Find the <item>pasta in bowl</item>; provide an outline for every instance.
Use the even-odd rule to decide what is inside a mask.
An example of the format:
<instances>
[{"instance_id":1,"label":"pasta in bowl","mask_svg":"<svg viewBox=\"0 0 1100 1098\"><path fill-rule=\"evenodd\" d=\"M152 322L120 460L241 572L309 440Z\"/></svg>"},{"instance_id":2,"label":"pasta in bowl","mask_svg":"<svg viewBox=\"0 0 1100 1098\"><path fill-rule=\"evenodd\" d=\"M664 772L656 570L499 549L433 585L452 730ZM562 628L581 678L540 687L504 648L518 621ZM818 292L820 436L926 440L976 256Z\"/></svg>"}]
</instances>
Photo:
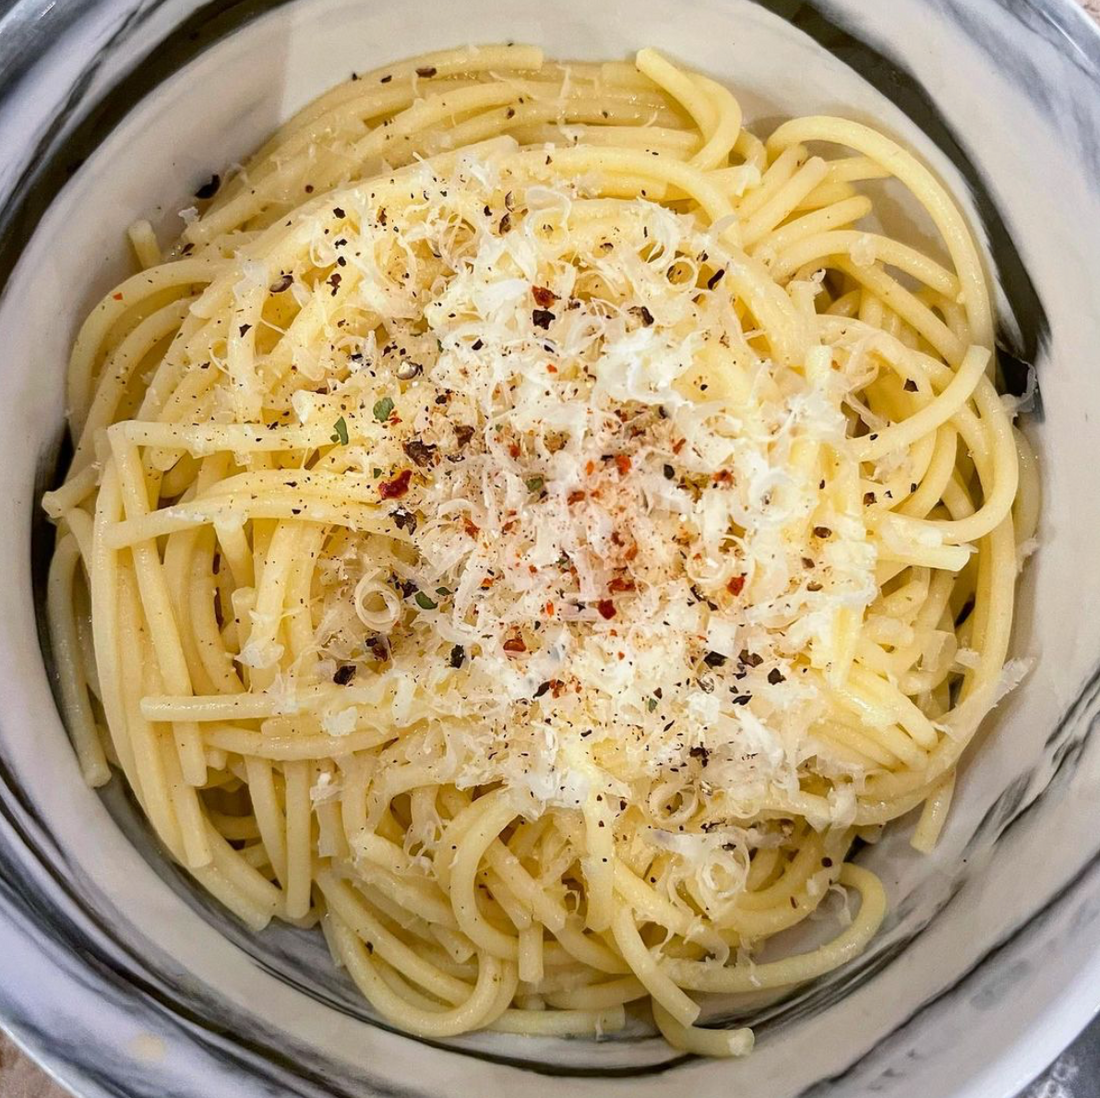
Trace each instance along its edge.
<instances>
[{"instance_id":1,"label":"pasta in bowl","mask_svg":"<svg viewBox=\"0 0 1100 1098\"><path fill-rule=\"evenodd\" d=\"M723 1057L750 1051L752 1030L698 1026L707 998L793 987L851 960L876 933L887 905L878 877L848 857L892 820L919 808L913 846L932 850L952 800L956 764L984 717L1023 670L1007 660L1017 570L1032 546L1038 511L1035 461L996 382L991 298L974 241L949 192L915 156L872 127L838 117L798 117L756 137L729 89L643 49L632 64L553 64L532 46L444 50L353 77L306 107L234 174L211 179L165 253L148 222L129 234L140 268L93 309L75 342L68 386L74 457L66 482L43 501L58 528L48 606L67 719L86 779L99 785L119 767L164 845L202 886L256 931L275 918L321 930L375 1011L409 1033L437 1039L483 1028L538 1035L603 1035L649 1017L676 1049ZM940 236L946 264L879 230L873 181L903 183ZM769 940L832 912L836 929L824 943L773 948Z\"/></svg>"}]
</instances>

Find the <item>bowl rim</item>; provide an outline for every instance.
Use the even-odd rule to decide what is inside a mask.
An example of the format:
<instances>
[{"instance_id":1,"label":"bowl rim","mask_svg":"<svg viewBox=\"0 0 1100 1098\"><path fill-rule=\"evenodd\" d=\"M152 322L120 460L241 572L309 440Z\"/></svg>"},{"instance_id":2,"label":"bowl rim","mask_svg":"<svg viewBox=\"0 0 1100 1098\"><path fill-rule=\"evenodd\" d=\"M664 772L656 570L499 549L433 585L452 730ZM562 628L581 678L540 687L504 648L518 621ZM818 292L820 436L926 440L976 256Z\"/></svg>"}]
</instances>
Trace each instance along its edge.
<instances>
[{"instance_id":1,"label":"bowl rim","mask_svg":"<svg viewBox=\"0 0 1100 1098\"><path fill-rule=\"evenodd\" d=\"M1009 1093L991 1089L1005 1084L1011 1078L1021 1087L1043 1069L1100 1010L1100 951L1096 952L1044 1013L1035 1015L1026 1029L1027 1037L1011 1053L982 1068L957 1094L959 1098L987 1098L992 1093ZM1095 71L1100 74L1100 28L1076 0L1023 0L1024 5L1052 23L1084 55ZM2 295L18 254L30 240L55 191L34 215L34 209L13 227L13 218L8 210L0 214L0 291ZM22 1049L40 1063L51 1076L63 1083L74 1075L50 1051L47 1034L36 1035L22 1028L18 1019L0 1019L0 1025ZM263 0L235 29L286 5L294 0ZM54 7L50 0L22 0L9 9L9 15L22 9ZM80 1083L87 1098L112 1093L86 1077ZM20 930L5 920L0 920L0 938L20 938ZM1012 0L986 0L1004 8L1013 7ZM190 61L219 38L200 46L186 61ZM5 94L6 79L0 77L0 102ZM239 0L228 0L227 7L234 7ZM1028 925L1041 913L1036 913L1027 920ZM13 242L22 237L13 254ZM21 80L27 73L14 74ZM118 118L103 134L110 132Z\"/></svg>"}]
</instances>

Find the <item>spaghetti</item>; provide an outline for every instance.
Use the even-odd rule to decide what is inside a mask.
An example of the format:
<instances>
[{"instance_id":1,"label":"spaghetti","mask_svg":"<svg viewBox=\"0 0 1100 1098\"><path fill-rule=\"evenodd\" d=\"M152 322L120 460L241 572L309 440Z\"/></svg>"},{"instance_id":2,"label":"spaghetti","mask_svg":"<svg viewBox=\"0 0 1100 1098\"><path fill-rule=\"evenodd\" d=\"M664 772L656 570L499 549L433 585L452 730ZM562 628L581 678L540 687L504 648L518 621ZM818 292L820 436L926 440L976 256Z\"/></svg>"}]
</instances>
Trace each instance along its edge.
<instances>
[{"instance_id":1,"label":"spaghetti","mask_svg":"<svg viewBox=\"0 0 1100 1098\"><path fill-rule=\"evenodd\" d=\"M140 270L101 300L78 333L68 380L74 459L66 482L43 501L58 530L48 601L65 714L86 780L98 786L120 768L167 849L206 888L256 931L273 918L322 927L333 953L378 1012L412 1033L440 1038L482 1028L550 1036L610 1033L646 1009L673 1046L713 1056L747 1053L752 1032L701 1027L702 996L792 987L857 956L882 922L886 897L875 875L845 859L854 838L921 806L912 844L928 851L945 823L958 758L1005 686L1015 578L1037 524L1032 458L994 381L990 296L973 240L951 197L915 157L869 127L830 117L797 118L758 141L727 89L643 49L633 65L548 64L534 47L494 46L435 53L351 79L307 106L226 183L213 178L166 255L146 222L130 231ZM863 182L902 184L940 233L946 264L881 233ZM752 952L811 916L835 893L858 902L846 927L822 945Z\"/></svg>"}]
</instances>

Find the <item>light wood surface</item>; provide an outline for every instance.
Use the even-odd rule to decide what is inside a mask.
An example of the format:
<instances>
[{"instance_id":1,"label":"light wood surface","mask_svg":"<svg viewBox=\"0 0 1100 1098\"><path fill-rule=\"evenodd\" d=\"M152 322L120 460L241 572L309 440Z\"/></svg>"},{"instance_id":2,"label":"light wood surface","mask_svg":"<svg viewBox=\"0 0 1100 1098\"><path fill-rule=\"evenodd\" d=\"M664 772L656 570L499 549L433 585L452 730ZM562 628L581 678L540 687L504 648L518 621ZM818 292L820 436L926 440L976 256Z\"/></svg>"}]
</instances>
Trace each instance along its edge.
<instances>
[{"instance_id":1,"label":"light wood surface","mask_svg":"<svg viewBox=\"0 0 1100 1098\"><path fill-rule=\"evenodd\" d=\"M5 1098L71 1098L69 1092L49 1078L46 1074L16 1048L6 1036L0 1034L0 1097Z\"/></svg>"},{"instance_id":2,"label":"light wood surface","mask_svg":"<svg viewBox=\"0 0 1100 1098\"><path fill-rule=\"evenodd\" d=\"M27 1058L4 1034L0 1031L0 1098L71 1098L68 1091L57 1084ZM1087 10L1100 21L1100 0L1081 0Z\"/></svg>"}]
</instances>

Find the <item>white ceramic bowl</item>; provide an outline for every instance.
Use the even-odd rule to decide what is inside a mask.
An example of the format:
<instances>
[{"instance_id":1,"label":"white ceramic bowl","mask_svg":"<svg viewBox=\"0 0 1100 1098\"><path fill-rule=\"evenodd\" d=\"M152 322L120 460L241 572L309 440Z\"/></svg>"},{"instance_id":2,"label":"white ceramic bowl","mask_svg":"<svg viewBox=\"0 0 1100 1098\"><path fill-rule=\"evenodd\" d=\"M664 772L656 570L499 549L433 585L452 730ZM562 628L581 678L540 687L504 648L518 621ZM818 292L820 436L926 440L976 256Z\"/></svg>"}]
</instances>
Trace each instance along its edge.
<instances>
[{"instance_id":1,"label":"white ceramic bowl","mask_svg":"<svg viewBox=\"0 0 1100 1098\"><path fill-rule=\"evenodd\" d=\"M0 15L0 438L6 486L0 502L0 900L0 1014L16 1037L80 1094L192 1098L228 1095L658 1096L669 1093L1009 1098L1065 1046L1100 1004L1100 737L1091 734L1100 694L1097 541L1100 537L1100 317L1093 273L1100 250L1100 38L1071 0L834 0L817 4L739 0L511 0L223 0L105 0L90 4L21 0ZM908 850L905 821L864 857L884 876L893 906L885 928L866 956L757 1013L758 1050L747 1062L716 1063L679 1056L654 1039L555 1042L485 1034L432 1045L376 1023L314 935L283 928L250 937L164 859L118 779L101 796L83 786L56 710L35 624L49 542L35 505L57 468L67 350L82 313L124 270L123 228L140 215L173 229L197 182L244 155L296 107L354 70L443 45L510 39L533 41L560 57L617 58L649 43L735 86L752 125L792 114L830 112L872 121L916 148L960 196L982 240L999 290L1002 364L1036 363L1043 407L1028 423L1042 460L1044 500L1041 550L1025 573L1014 650L1037 661L1025 684L997 710L980 750L969 755L947 833L930 859Z\"/></svg>"}]
</instances>

